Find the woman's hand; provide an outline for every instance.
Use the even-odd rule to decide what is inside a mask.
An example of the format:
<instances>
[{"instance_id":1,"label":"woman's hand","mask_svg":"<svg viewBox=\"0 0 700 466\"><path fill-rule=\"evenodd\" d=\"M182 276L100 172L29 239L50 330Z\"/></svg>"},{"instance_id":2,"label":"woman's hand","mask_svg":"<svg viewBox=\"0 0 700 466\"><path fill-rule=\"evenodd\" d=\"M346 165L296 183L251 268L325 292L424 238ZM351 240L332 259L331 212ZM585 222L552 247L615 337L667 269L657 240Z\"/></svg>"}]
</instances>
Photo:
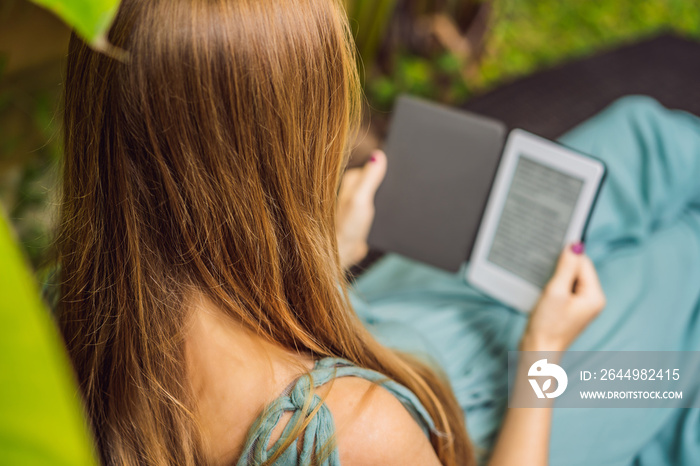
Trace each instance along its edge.
<instances>
[{"instance_id":1,"label":"woman's hand","mask_svg":"<svg viewBox=\"0 0 700 466\"><path fill-rule=\"evenodd\" d=\"M560 258L554 275L545 288L538 303L532 313L521 343L521 351L564 351L600 312L607 304L594 266L590 259L583 254L583 246L579 243L565 250Z\"/></svg>"},{"instance_id":2,"label":"woman's hand","mask_svg":"<svg viewBox=\"0 0 700 466\"><path fill-rule=\"evenodd\" d=\"M349 268L363 259L368 251L367 239L374 216L374 196L383 179L386 172L387 162L385 154L380 151L375 151L368 162L362 167L348 170L344 175L342 180L338 198L337 223L337 238L341 265L345 268Z\"/></svg>"},{"instance_id":3,"label":"woman's hand","mask_svg":"<svg viewBox=\"0 0 700 466\"><path fill-rule=\"evenodd\" d=\"M583 245L579 243L567 249L562 253L553 277L547 285L530 317L529 322L521 343L521 351L564 351L605 306L605 298L592 262L583 253ZM509 466L515 464L526 466L540 466L548 464L551 426L552 399L547 399L545 406L526 408L509 408L489 462L489 466ZM531 362L525 358L520 360L513 392L514 398L525 389L532 396L527 381Z\"/></svg>"}]
</instances>

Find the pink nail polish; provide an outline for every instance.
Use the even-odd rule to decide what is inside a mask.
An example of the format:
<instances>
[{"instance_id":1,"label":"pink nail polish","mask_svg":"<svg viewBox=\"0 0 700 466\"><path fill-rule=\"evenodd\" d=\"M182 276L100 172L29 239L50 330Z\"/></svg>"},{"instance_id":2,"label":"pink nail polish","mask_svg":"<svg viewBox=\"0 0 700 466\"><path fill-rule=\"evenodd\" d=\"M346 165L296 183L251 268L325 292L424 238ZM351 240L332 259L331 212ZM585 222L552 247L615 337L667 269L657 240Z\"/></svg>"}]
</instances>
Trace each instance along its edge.
<instances>
[{"instance_id":1,"label":"pink nail polish","mask_svg":"<svg viewBox=\"0 0 700 466\"><path fill-rule=\"evenodd\" d=\"M376 160L376 156L374 155L372 155L369 160L371 162L375 162Z\"/></svg>"},{"instance_id":2,"label":"pink nail polish","mask_svg":"<svg viewBox=\"0 0 700 466\"><path fill-rule=\"evenodd\" d=\"M578 243L573 244L571 248L572 252L578 255L580 255L584 253L585 249L585 245L581 242L576 242Z\"/></svg>"}]
</instances>

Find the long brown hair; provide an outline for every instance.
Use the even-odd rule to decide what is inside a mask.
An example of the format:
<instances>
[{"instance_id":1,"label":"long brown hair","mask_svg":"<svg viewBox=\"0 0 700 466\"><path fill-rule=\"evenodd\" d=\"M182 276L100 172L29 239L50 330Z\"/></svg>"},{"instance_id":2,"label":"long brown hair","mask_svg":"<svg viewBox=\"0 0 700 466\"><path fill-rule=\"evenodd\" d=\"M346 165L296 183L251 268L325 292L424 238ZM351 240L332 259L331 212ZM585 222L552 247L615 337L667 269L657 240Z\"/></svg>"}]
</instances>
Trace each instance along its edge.
<instances>
[{"instance_id":1,"label":"long brown hair","mask_svg":"<svg viewBox=\"0 0 700 466\"><path fill-rule=\"evenodd\" d=\"M122 0L109 40L129 54L125 62L96 53L74 36L70 42L65 88L65 152L62 213L58 244L62 281L59 321L81 388L104 464L206 464L185 367L183 332L188 315L188 297L194 291L205 294L216 306L258 334L291 349L347 359L380 372L413 390L435 421L438 431L430 440L444 464L470 464L474 462L461 411L446 382L427 367L380 346L363 327L349 305L337 251L335 227L336 194L345 162L349 128L357 123L360 95L354 53L342 4L329 0Z\"/></svg>"}]
</instances>

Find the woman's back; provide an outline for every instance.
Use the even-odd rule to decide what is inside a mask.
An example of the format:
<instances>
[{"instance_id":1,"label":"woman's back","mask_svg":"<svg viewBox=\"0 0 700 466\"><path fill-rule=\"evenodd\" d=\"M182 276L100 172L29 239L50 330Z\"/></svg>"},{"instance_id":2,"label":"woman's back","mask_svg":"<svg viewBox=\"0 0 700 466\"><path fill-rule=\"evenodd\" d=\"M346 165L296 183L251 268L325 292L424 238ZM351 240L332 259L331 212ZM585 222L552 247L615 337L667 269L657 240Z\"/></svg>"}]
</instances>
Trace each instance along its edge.
<instances>
[{"instance_id":1,"label":"woman's back","mask_svg":"<svg viewBox=\"0 0 700 466\"><path fill-rule=\"evenodd\" d=\"M208 304L196 309L187 337L187 357L192 386L197 396L198 418L203 427L210 463L215 464L258 464L268 462L279 464L309 464L316 459L323 459L322 464L357 464L374 463L383 457L382 464L405 464L421 459L417 464L430 464L438 462L428 439L434 424L422 404L409 390L376 372L360 368L345 360L326 358L314 361L310 356L295 353L263 340ZM289 431L298 423L305 426L301 437Z\"/></svg>"}]
</instances>

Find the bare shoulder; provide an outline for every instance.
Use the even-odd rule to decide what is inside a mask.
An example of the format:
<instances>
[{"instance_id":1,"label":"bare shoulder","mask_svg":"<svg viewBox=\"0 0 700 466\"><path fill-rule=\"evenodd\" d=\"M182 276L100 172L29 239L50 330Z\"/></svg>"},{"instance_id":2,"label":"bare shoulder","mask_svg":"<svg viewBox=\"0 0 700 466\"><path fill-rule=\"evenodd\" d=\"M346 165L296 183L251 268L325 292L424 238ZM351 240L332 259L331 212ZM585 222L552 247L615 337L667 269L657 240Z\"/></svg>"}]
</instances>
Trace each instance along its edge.
<instances>
[{"instance_id":1,"label":"bare shoulder","mask_svg":"<svg viewBox=\"0 0 700 466\"><path fill-rule=\"evenodd\" d=\"M396 397L380 386L359 377L342 377L321 388L321 394L326 396L326 404L333 415L341 464L348 465L378 464L391 465L420 464L425 465L440 465L438 459L428 439L419 425Z\"/></svg>"}]
</instances>

